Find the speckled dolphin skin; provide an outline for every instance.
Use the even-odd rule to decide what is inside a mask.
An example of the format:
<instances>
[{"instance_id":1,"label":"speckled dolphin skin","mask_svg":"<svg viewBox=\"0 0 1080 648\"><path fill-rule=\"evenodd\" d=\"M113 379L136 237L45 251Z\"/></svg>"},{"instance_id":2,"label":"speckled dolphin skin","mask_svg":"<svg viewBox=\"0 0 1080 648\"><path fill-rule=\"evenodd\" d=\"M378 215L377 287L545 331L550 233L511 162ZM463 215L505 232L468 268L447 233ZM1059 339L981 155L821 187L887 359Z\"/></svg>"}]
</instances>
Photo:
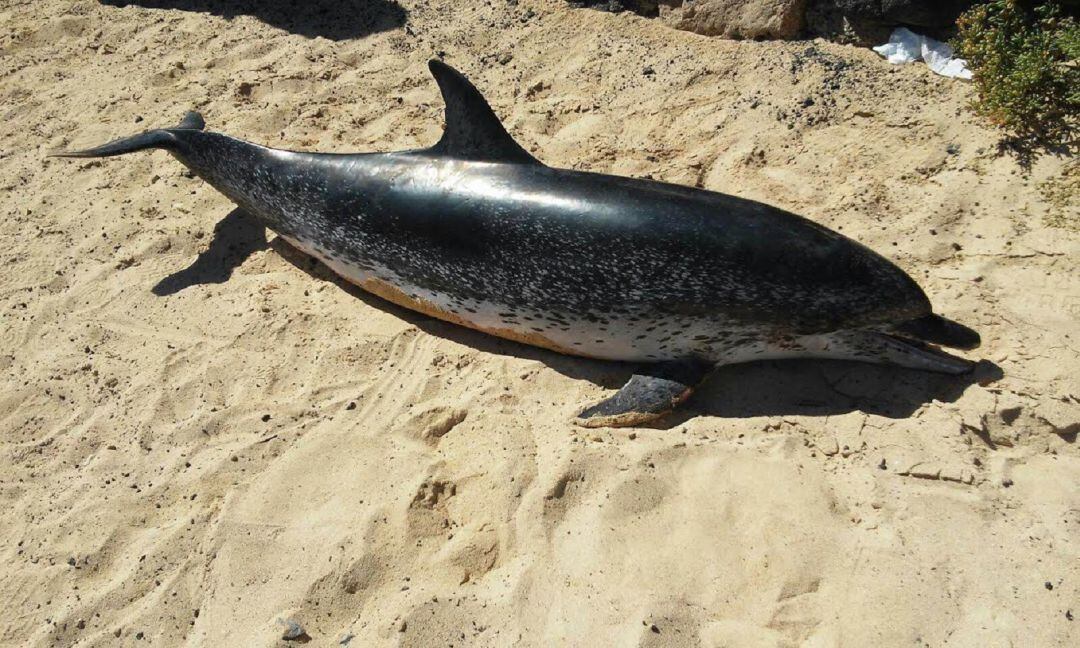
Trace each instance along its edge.
<instances>
[{"instance_id":1,"label":"speckled dolphin skin","mask_svg":"<svg viewBox=\"0 0 1080 648\"><path fill-rule=\"evenodd\" d=\"M399 305L498 336L568 354L601 359L648 363L620 392L581 413L576 421L585 426L642 424L670 411L716 365L761 359L824 357L876 362L947 373L966 373L973 363L945 353L927 343L972 349L980 343L976 332L934 314L927 296L905 272L869 249L820 225L772 206L719 193L658 182L553 168L543 165L512 139L479 92L461 74L438 60L429 64L446 102L446 131L432 148L392 153L328 154L276 150L204 130L202 117L192 112L175 128L154 130L83 151L56 154L73 157L102 157L162 148L293 245L322 261L344 278Z\"/></svg>"}]
</instances>

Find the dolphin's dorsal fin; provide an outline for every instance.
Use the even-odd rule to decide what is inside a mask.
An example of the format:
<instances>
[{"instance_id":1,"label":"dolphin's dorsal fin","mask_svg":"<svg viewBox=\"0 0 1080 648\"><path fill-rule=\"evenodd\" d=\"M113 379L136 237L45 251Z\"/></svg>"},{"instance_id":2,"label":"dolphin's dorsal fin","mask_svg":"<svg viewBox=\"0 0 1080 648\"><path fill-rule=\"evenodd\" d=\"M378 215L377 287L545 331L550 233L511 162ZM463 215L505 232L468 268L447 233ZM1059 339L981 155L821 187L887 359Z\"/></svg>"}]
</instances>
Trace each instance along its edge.
<instances>
[{"instance_id":1,"label":"dolphin's dorsal fin","mask_svg":"<svg viewBox=\"0 0 1080 648\"><path fill-rule=\"evenodd\" d=\"M174 128L181 129L204 130L206 125L204 119L201 114L195 111L189 111L184 116L180 123Z\"/></svg>"},{"instance_id":2,"label":"dolphin's dorsal fin","mask_svg":"<svg viewBox=\"0 0 1080 648\"><path fill-rule=\"evenodd\" d=\"M429 68L440 88L445 104L445 130L439 142L429 150L440 155L470 160L532 164L541 163L513 140L480 92L459 72L441 61L434 59L429 62Z\"/></svg>"}]
</instances>

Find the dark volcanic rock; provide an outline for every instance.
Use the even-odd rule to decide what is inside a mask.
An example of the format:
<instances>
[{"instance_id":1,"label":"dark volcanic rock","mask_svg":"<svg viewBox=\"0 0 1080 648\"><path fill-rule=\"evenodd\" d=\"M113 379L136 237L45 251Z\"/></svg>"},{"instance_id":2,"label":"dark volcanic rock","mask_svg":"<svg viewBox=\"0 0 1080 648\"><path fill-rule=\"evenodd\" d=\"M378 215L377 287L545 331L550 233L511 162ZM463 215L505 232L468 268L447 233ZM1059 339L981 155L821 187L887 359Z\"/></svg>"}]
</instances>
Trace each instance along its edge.
<instances>
[{"instance_id":1,"label":"dark volcanic rock","mask_svg":"<svg viewBox=\"0 0 1080 648\"><path fill-rule=\"evenodd\" d=\"M911 27L914 31L940 37L947 37L953 28L957 17L965 10L974 4L974 0L939 0L932 2L921 0L810 0L807 11L806 22L807 29L810 33L838 40L868 44L879 44L886 41L893 28L901 25Z\"/></svg>"}]
</instances>

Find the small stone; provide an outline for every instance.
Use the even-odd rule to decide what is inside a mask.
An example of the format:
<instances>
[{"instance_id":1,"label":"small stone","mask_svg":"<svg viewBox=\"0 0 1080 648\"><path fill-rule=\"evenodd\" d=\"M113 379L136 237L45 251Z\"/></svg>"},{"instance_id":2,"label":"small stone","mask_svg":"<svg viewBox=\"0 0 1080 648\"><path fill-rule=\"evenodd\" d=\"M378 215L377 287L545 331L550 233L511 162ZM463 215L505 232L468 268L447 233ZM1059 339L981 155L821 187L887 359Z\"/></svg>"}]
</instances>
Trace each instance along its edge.
<instances>
[{"instance_id":1,"label":"small stone","mask_svg":"<svg viewBox=\"0 0 1080 648\"><path fill-rule=\"evenodd\" d=\"M346 632L339 639L337 643L340 645L347 645L354 638L354 634Z\"/></svg>"},{"instance_id":2,"label":"small stone","mask_svg":"<svg viewBox=\"0 0 1080 648\"><path fill-rule=\"evenodd\" d=\"M827 438L817 443L818 447L824 455L829 456L836 455L839 451L839 445L835 438L831 437L827 437Z\"/></svg>"},{"instance_id":3,"label":"small stone","mask_svg":"<svg viewBox=\"0 0 1080 648\"><path fill-rule=\"evenodd\" d=\"M398 627L398 632L404 633L407 629L407 624L406 620L402 619Z\"/></svg>"},{"instance_id":4,"label":"small stone","mask_svg":"<svg viewBox=\"0 0 1080 648\"><path fill-rule=\"evenodd\" d=\"M271 415L269 414L263 414L261 418L262 422L267 422L271 420Z\"/></svg>"},{"instance_id":5,"label":"small stone","mask_svg":"<svg viewBox=\"0 0 1080 648\"><path fill-rule=\"evenodd\" d=\"M1011 487L1014 483L1014 481L1010 478L1004 478L1001 483L1003 487L1007 488Z\"/></svg>"},{"instance_id":6,"label":"small stone","mask_svg":"<svg viewBox=\"0 0 1080 648\"><path fill-rule=\"evenodd\" d=\"M877 467L881 470L887 470L887 462L885 458L882 458L879 463Z\"/></svg>"},{"instance_id":7,"label":"small stone","mask_svg":"<svg viewBox=\"0 0 1080 648\"><path fill-rule=\"evenodd\" d=\"M1050 581L1046 581L1044 585L1047 590L1053 590L1053 585Z\"/></svg>"},{"instance_id":8,"label":"small stone","mask_svg":"<svg viewBox=\"0 0 1080 648\"><path fill-rule=\"evenodd\" d=\"M940 479L959 483L963 482L965 470L958 466L949 466L947 465L940 470Z\"/></svg>"},{"instance_id":9,"label":"small stone","mask_svg":"<svg viewBox=\"0 0 1080 648\"><path fill-rule=\"evenodd\" d=\"M355 410L357 406L355 401L350 401L346 407L346 410Z\"/></svg>"},{"instance_id":10,"label":"small stone","mask_svg":"<svg viewBox=\"0 0 1080 648\"><path fill-rule=\"evenodd\" d=\"M84 629L86 624L84 619L79 619L76 625L76 627L80 630Z\"/></svg>"},{"instance_id":11,"label":"small stone","mask_svg":"<svg viewBox=\"0 0 1080 648\"><path fill-rule=\"evenodd\" d=\"M910 476L923 479L939 479L941 471L940 467L936 465L928 463L920 463L911 467L909 471Z\"/></svg>"},{"instance_id":12,"label":"small stone","mask_svg":"<svg viewBox=\"0 0 1080 648\"><path fill-rule=\"evenodd\" d=\"M286 619L283 621L278 621L286 627L280 638L287 641L305 641L311 639L300 623L292 619Z\"/></svg>"},{"instance_id":13,"label":"small stone","mask_svg":"<svg viewBox=\"0 0 1080 648\"><path fill-rule=\"evenodd\" d=\"M122 628L116 628L113 633L115 637L119 638L121 636L122 632Z\"/></svg>"},{"instance_id":14,"label":"small stone","mask_svg":"<svg viewBox=\"0 0 1080 648\"><path fill-rule=\"evenodd\" d=\"M642 74L646 76L651 76L655 74L655 69L651 66L645 66L642 71Z\"/></svg>"}]
</instances>

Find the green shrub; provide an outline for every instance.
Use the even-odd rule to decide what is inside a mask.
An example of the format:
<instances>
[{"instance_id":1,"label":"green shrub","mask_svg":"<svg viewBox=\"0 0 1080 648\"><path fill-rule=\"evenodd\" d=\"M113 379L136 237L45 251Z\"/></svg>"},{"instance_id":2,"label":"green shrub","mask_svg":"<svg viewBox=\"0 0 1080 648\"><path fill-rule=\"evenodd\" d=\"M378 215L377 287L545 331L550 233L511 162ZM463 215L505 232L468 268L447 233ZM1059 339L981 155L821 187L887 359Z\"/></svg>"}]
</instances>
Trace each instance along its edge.
<instances>
[{"instance_id":1,"label":"green shrub","mask_svg":"<svg viewBox=\"0 0 1080 648\"><path fill-rule=\"evenodd\" d=\"M1016 139L1042 145L1075 148L1077 123L1080 115L1080 26L1072 16L1064 15L1061 1L1023 2L1016 0L991 0L967 10L958 21L957 52L968 61L978 94L974 109L1005 129Z\"/></svg>"}]
</instances>

